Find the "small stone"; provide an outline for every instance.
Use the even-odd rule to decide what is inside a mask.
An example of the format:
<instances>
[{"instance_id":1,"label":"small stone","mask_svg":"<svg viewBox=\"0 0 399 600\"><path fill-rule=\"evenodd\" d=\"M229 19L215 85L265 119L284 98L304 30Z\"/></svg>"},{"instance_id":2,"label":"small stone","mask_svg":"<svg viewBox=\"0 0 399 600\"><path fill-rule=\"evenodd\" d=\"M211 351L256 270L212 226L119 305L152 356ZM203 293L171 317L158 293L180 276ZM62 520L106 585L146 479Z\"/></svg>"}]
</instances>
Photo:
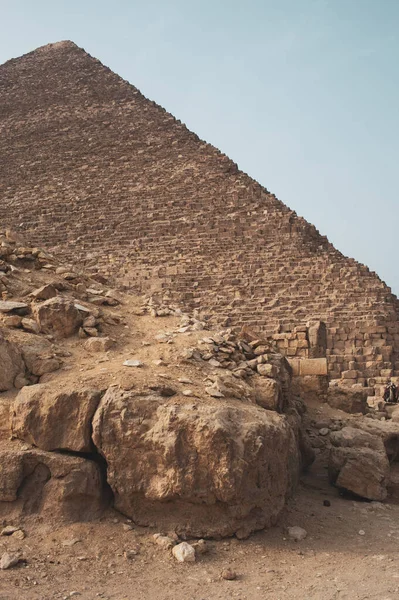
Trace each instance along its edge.
<instances>
[{"instance_id":1,"label":"small stone","mask_svg":"<svg viewBox=\"0 0 399 600\"><path fill-rule=\"evenodd\" d=\"M205 388L205 392L212 397L220 398L224 397L223 393L221 392L216 388L212 386L208 386L210 387Z\"/></svg>"},{"instance_id":2,"label":"small stone","mask_svg":"<svg viewBox=\"0 0 399 600\"><path fill-rule=\"evenodd\" d=\"M7 313L11 312L15 310L20 310L24 312L28 310L28 304L24 303L25 302L9 301L0 301L0 312L3 313Z\"/></svg>"},{"instance_id":3,"label":"small stone","mask_svg":"<svg viewBox=\"0 0 399 600\"><path fill-rule=\"evenodd\" d=\"M175 546L175 542L171 537L162 535L158 533L153 535L153 539L156 544L161 547L165 549L169 549Z\"/></svg>"},{"instance_id":4,"label":"small stone","mask_svg":"<svg viewBox=\"0 0 399 600\"><path fill-rule=\"evenodd\" d=\"M139 360L126 360L123 364L123 366L134 367L142 367L143 365L143 363Z\"/></svg>"},{"instance_id":5,"label":"small stone","mask_svg":"<svg viewBox=\"0 0 399 600\"><path fill-rule=\"evenodd\" d=\"M196 555L201 555L205 554L209 552L209 544L203 539L199 539L198 541L193 543L192 545L195 550Z\"/></svg>"},{"instance_id":6,"label":"small stone","mask_svg":"<svg viewBox=\"0 0 399 600\"><path fill-rule=\"evenodd\" d=\"M170 341L171 340L171 336L166 334L161 333L156 335L155 338L159 343L166 343Z\"/></svg>"},{"instance_id":7,"label":"small stone","mask_svg":"<svg viewBox=\"0 0 399 600\"><path fill-rule=\"evenodd\" d=\"M134 549L129 549L124 551L124 557L128 560L133 560L139 553L139 552L138 548L132 548Z\"/></svg>"},{"instance_id":8,"label":"small stone","mask_svg":"<svg viewBox=\"0 0 399 600\"><path fill-rule=\"evenodd\" d=\"M324 500L323 502L323 506L328 507L330 507L331 506L331 502L328 500Z\"/></svg>"},{"instance_id":9,"label":"small stone","mask_svg":"<svg viewBox=\"0 0 399 600\"><path fill-rule=\"evenodd\" d=\"M111 338L107 337L91 337L85 341L84 345L87 350L91 352L106 352L114 346L115 342Z\"/></svg>"},{"instance_id":10,"label":"small stone","mask_svg":"<svg viewBox=\"0 0 399 600\"><path fill-rule=\"evenodd\" d=\"M0 568L1 570L5 570L13 567L17 565L20 561L21 560L19 555L15 554L11 554L7 552L4 552L2 556L0 562Z\"/></svg>"},{"instance_id":11,"label":"small stone","mask_svg":"<svg viewBox=\"0 0 399 600\"><path fill-rule=\"evenodd\" d=\"M159 393L160 396L165 397L173 397L178 392L169 386L165 385L153 384L154 385L149 385L149 389L158 393Z\"/></svg>"},{"instance_id":12,"label":"small stone","mask_svg":"<svg viewBox=\"0 0 399 600\"><path fill-rule=\"evenodd\" d=\"M179 379L178 377L178 381L181 383L186 384L192 384L192 381L189 379L185 377L181 377Z\"/></svg>"},{"instance_id":13,"label":"small stone","mask_svg":"<svg viewBox=\"0 0 399 600\"><path fill-rule=\"evenodd\" d=\"M19 529L10 536L14 539L22 540L25 538L25 534L23 530Z\"/></svg>"},{"instance_id":14,"label":"small stone","mask_svg":"<svg viewBox=\"0 0 399 600\"><path fill-rule=\"evenodd\" d=\"M134 530L133 529L133 527L129 524L123 524L123 530L127 532L128 531Z\"/></svg>"},{"instance_id":15,"label":"small stone","mask_svg":"<svg viewBox=\"0 0 399 600\"><path fill-rule=\"evenodd\" d=\"M331 431L327 428L323 428L319 430L319 434L322 436L327 436L330 432Z\"/></svg>"},{"instance_id":16,"label":"small stone","mask_svg":"<svg viewBox=\"0 0 399 600\"><path fill-rule=\"evenodd\" d=\"M91 310L88 308L84 306L79 303L74 303L75 308L81 312L85 313L86 314L91 313Z\"/></svg>"},{"instance_id":17,"label":"small stone","mask_svg":"<svg viewBox=\"0 0 399 600\"><path fill-rule=\"evenodd\" d=\"M17 527L11 526L7 526L3 528L0 534L2 536L10 536L14 533L18 531L20 529Z\"/></svg>"},{"instance_id":18,"label":"small stone","mask_svg":"<svg viewBox=\"0 0 399 600\"><path fill-rule=\"evenodd\" d=\"M258 364L257 367L257 371L260 375L271 378L276 378L278 374L277 369L274 365L267 363L265 364Z\"/></svg>"},{"instance_id":19,"label":"small stone","mask_svg":"<svg viewBox=\"0 0 399 600\"><path fill-rule=\"evenodd\" d=\"M187 390L183 390L182 394L185 396L193 396L193 391L189 389Z\"/></svg>"},{"instance_id":20,"label":"small stone","mask_svg":"<svg viewBox=\"0 0 399 600\"><path fill-rule=\"evenodd\" d=\"M34 290L30 295L32 297L39 300L47 300L57 295L57 290L50 284L46 284L48 285L45 285L40 288Z\"/></svg>"},{"instance_id":21,"label":"small stone","mask_svg":"<svg viewBox=\"0 0 399 600\"><path fill-rule=\"evenodd\" d=\"M34 320L29 318L23 318L21 323L24 330L28 332L36 334L40 333L40 327L38 323Z\"/></svg>"},{"instance_id":22,"label":"small stone","mask_svg":"<svg viewBox=\"0 0 399 600\"><path fill-rule=\"evenodd\" d=\"M230 568L226 568L228 569L223 570L221 574L221 578L225 580L232 581L237 579L237 573L233 570Z\"/></svg>"},{"instance_id":23,"label":"small stone","mask_svg":"<svg viewBox=\"0 0 399 600\"><path fill-rule=\"evenodd\" d=\"M214 367L216 368L220 368L221 367L221 363L215 359L214 360L213 358L209 360L209 364Z\"/></svg>"},{"instance_id":24,"label":"small stone","mask_svg":"<svg viewBox=\"0 0 399 600\"><path fill-rule=\"evenodd\" d=\"M17 328L21 326L22 322L22 317L21 317L17 315L8 315L3 317L3 322L4 326L12 328Z\"/></svg>"},{"instance_id":25,"label":"small stone","mask_svg":"<svg viewBox=\"0 0 399 600\"><path fill-rule=\"evenodd\" d=\"M195 562L196 559L195 554L195 548L186 542L183 542L173 547L172 553L178 562Z\"/></svg>"},{"instance_id":26,"label":"small stone","mask_svg":"<svg viewBox=\"0 0 399 600\"><path fill-rule=\"evenodd\" d=\"M82 541L78 538L74 538L70 540L66 540L62 542L62 545L65 547L70 547Z\"/></svg>"},{"instance_id":27,"label":"small stone","mask_svg":"<svg viewBox=\"0 0 399 600\"><path fill-rule=\"evenodd\" d=\"M362 536L366 535L365 534L365 531L363 530L359 530L358 534Z\"/></svg>"},{"instance_id":28,"label":"small stone","mask_svg":"<svg viewBox=\"0 0 399 600\"><path fill-rule=\"evenodd\" d=\"M289 527L287 531L288 531L288 536L293 540L298 542L304 540L307 536L307 531L304 529L300 527L296 526L292 527Z\"/></svg>"}]
</instances>

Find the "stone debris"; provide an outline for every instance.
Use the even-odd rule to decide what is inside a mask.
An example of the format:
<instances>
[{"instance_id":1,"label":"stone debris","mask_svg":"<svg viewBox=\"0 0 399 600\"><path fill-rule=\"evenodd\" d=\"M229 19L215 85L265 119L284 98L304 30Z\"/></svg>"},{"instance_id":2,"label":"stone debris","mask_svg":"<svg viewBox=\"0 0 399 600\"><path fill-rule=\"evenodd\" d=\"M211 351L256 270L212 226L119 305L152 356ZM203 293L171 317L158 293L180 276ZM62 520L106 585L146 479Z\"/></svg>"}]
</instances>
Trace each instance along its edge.
<instances>
[{"instance_id":1,"label":"stone debris","mask_svg":"<svg viewBox=\"0 0 399 600\"><path fill-rule=\"evenodd\" d=\"M29 308L28 304L23 302L9 301L0 300L0 313L16 313L20 315L27 314Z\"/></svg>"},{"instance_id":2,"label":"stone debris","mask_svg":"<svg viewBox=\"0 0 399 600\"><path fill-rule=\"evenodd\" d=\"M195 551L196 555L203 555L209 553L210 549L209 544L206 540L202 539L199 539L199 540L191 544Z\"/></svg>"},{"instance_id":3,"label":"stone debris","mask_svg":"<svg viewBox=\"0 0 399 600\"><path fill-rule=\"evenodd\" d=\"M5 526L1 531L0 535L3 536L10 536L18 531L20 531L20 529L19 527L9 526Z\"/></svg>"},{"instance_id":4,"label":"stone debris","mask_svg":"<svg viewBox=\"0 0 399 600\"><path fill-rule=\"evenodd\" d=\"M144 365L145 364L141 361L139 360L129 359L124 361L123 366L134 367L143 367Z\"/></svg>"},{"instance_id":5,"label":"stone debris","mask_svg":"<svg viewBox=\"0 0 399 600\"><path fill-rule=\"evenodd\" d=\"M292 527L288 527L287 531L288 533L289 538L297 542L302 541L307 537L307 531L303 528L298 526L294 526Z\"/></svg>"},{"instance_id":6,"label":"stone debris","mask_svg":"<svg viewBox=\"0 0 399 600\"><path fill-rule=\"evenodd\" d=\"M176 560L181 563L186 562L195 562L196 558L195 550L193 546L192 546L186 542L183 542L173 547L172 553Z\"/></svg>"},{"instance_id":7,"label":"stone debris","mask_svg":"<svg viewBox=\"0 0 399 600\"><path fill-rule=\"evenodd\" d=\"M332 446L330 450L328 468L330 482L340 488L367 499L379 501L384 500L387 496L387 487L389 483L390 466L385 447L380 435L376 435L353 427L345 427L340 431L331 433L330 437Z\"/></svg>"},{"instance_id":8,"label":"stone debris","mask_svg":"<svg viewBox=\"0 0 399 600\"><path fill-rule=\"evenodd\" d=\"M169 549L173 548L176 544L175 540L169 536L166 536L158 533L153 535L153 539L156 545L157 545L165 549Z\"/></svg>"},{"instance_id":9,"label":"stone debris","mask_svg":"<svg viewBox=\"0 0 399 600\"><path fill-rule=\"evenodd\" d=\"M81 542L81 539L77 538L73 538L69 540L65 540L62 542L62 546L67 547L71 547L75 545L76 544Z\"/></svg>"},{"instance_id":10,"label":"stone debris","mask_svg":"<svg viewBox=\"0 0 399 600\"><path fill-rule=\"evenodd\" d=\"M124 551L124 557L128 560L132 560L136 558L139 554L140 553L139 546L136 546L138 547L128 549Z\"/></svg>"},{"instance_id":11,"label":"stone debris","mask_svg":"<svg viewBox=\"0 0 399 600\"><path fill-rule=\"evenodd\" d=\"M0 569L3 570L9 569L18 565L21 560L22 560L20 555L6 552L2 554L0 561Z\"/></svg>"},{"instance_id":12,"label":"stone debris","mask_svg":"<svg viewBox=\"0 0 399 600\"><path fill-rule=\"evenodd\" d=\"M90 352L106 352L111 349L115 346L115 341L108 337L92 337L87 339L84 343L85 348Z\"/></svg>"},{"instance_id":13,"label":"stone debris","mask_svg":"<svg viewBox=\"0 0 399 600\"><path fill-rule=\"evenodd\" d=\"M233 581L237 579L237 574L233 569L229 568L227 568L221 572L221 578L228 581Z\"/></svg>"}]
</instances>

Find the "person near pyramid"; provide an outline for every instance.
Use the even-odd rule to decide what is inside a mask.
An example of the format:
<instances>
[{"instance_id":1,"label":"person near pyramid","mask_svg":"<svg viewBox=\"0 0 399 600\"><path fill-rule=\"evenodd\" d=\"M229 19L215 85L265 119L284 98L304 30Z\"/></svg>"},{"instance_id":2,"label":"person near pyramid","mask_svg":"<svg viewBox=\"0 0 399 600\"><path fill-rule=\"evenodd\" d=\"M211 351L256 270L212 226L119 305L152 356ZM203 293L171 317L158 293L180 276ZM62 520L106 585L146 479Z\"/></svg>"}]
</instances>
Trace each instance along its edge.
<instances>
[{"instance_id":1,"label":"person near pyramid","mask_svg":"<svg viewBox=\"0 0 399 600\"><path fill-rule=\"evenodd\" d=\"M389 382L384 391L384 401L391 403L397 403L398 401L398 389L396 385L392 382Z\"/></svg>"}]
</instances>

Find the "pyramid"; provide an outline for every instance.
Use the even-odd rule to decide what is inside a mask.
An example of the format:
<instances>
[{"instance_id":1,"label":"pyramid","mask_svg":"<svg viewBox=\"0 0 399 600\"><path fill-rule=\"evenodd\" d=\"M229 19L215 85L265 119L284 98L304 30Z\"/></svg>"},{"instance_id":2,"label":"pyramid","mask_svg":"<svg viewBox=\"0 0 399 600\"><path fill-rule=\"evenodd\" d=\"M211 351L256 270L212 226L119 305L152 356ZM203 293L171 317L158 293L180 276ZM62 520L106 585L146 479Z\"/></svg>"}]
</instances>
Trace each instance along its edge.
<instances>
[{"instance_id":1,"label":"pyramid","mask_svg":"<svg viewBox=\"0 0 399 600\"><path fill-rule=\"evenodd\" d=\"M309 356L309 324L323 322L326 326L325 352L330 378L344 378L349 385L365 386L382 385L388 377L399 376L399 302L388 287L368 268L342 255L317 230L246 174L225 155L196 136L179 121L72 42L67 41L45 46L19 58L11 60L0 66L0 222L21 232L32 243L61 251L66 259L113 276L130 288L201 311L215 321L238 328L245 325L273 337L290 358Z\"/></svg>"}]
</instances>

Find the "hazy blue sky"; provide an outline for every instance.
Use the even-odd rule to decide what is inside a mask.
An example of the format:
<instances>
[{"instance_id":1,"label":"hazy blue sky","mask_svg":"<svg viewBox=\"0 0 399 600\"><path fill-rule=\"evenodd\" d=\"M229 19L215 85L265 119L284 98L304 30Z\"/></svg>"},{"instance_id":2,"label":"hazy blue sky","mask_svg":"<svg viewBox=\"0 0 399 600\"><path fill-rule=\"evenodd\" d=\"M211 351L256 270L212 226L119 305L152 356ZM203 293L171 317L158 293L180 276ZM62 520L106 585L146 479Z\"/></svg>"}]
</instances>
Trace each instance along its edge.
<instances>
[{"instance_id":1,"label":"hazy blue sky","mask_svg":"<svg viewBox=\"0 0 399 600\"><path fill-rule=\"evenodd\" d=\"M67 39L73 40L184 122L202 138L218 147L289 206L310 221L344 253L368 264L399 294L399 185L399 0L132 0L0 0L0 63L47 43Z\"/></svg>"}]
</instances>

